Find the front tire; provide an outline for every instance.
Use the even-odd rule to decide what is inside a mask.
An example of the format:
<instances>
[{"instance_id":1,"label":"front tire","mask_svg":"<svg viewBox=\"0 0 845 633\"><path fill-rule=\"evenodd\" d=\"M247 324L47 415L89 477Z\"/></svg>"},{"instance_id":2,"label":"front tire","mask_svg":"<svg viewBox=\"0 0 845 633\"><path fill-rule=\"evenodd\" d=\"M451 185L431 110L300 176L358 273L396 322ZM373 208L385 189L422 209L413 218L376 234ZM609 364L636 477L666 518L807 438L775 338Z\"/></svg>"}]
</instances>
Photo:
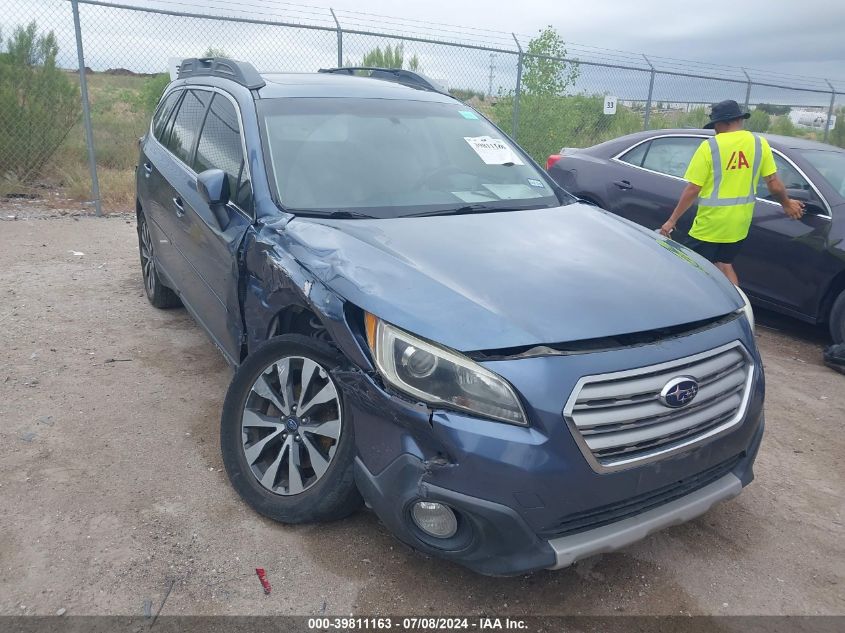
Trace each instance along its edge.
<instances>
[{"instance_id":1,"label":"front tire","mask_svg":"<svg viewBox=\"0 0 845 633\"><path fill-rule=\"evenodd\" d=\"M845 342L845 290L842 290L834 302L829 315L829 330L834 343L839 344Z\"/></svg>"},{"instance_id":2,"label":"front tire","mask_svg":"<svg viewBox=\"0 0 845 633\"><path fill-rule=\"evenodd\" d=\"M363 503L354 482L354 440L352 424L344 415L341 392L331 373L343 360L332 347L320 341L299 335L285 335L270 339L246 359L236 372L225 399L221 421L221 447L224 464L231 483L244 500L260 514L284 523L301 523L336 520L353 513Z\"/></svg>"}]
</instances>

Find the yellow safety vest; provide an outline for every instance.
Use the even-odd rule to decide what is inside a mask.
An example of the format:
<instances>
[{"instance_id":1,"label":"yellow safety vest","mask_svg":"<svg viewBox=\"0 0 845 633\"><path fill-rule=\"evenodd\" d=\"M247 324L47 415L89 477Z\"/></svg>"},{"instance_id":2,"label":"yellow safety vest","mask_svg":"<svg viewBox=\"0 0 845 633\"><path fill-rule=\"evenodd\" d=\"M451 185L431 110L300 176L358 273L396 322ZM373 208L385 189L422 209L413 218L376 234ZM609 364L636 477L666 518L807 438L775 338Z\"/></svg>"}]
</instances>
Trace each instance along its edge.
<instances>
[{"instance_id":1,"label":"yellow safety vest","mask_svg":"<svg viewBox=\"0 0 845 633\"><path fill-rule=\"evenodd\" d=\"M747 236L753 215L757 187L761 173L767 176L775 172L774 162L770 148L765 140L754 134L743 130L715 135L702 143L692 158L684 179L701 187L698 212L689 235L699 240L718 243L730 243L740 241Z\"/></svg>"}]
</instances>

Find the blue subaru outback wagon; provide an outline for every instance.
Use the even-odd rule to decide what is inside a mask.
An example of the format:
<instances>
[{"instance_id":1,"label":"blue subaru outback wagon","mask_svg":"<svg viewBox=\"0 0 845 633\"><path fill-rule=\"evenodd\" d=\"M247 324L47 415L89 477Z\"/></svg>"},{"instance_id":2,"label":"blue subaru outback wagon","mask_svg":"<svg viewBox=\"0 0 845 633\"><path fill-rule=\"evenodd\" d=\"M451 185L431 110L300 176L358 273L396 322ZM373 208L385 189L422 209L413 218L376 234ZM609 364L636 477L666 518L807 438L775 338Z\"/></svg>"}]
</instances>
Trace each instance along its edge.
<instances>
[{"instance_id":1,"label":"blue subaru outback wagon","mask_svg":"<svg viewBox=\"0 0 845 633\"><path fill-rule=\"evenodd\" d=\"M165 92L140 147L137 186L138 229L143 278L148 298L155 307L185 306L236 370L221 413L221 446L228 477L243 499L259 513L285 523L340 519L366 503L395 535L413 548L461 563L486 575L565 567L583 557L618 549L656 530L694 518L748 485L763 431L763 376L748 303L714 266L677 244L575 198L557 186L523 151L485 118L418 73L384 69L333 69L311 74L259 74L247 63L223 59L188 59Z\"/></svg>"}]
</instances>

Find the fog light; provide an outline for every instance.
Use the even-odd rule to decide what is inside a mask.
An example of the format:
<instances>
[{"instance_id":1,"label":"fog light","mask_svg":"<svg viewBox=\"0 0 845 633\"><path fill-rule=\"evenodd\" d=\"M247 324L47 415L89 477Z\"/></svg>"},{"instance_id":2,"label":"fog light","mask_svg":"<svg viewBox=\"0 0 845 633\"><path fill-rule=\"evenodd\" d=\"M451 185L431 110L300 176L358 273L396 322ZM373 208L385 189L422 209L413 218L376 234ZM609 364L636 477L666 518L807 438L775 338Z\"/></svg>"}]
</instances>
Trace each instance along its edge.
<instances>
[{"instance_id":1,"label":"fog light","mask_svg":"<svg viewBox=\"0 0 845 633\"><path fill-rule=\"evenodd\" d=\"M438 538L449 538L455 535L457 531L457 519L452 509L443 504L435 502L418 501L413 505L411 514L414 521L419 528L425 533Z\"/></svg>"}]
</instances>

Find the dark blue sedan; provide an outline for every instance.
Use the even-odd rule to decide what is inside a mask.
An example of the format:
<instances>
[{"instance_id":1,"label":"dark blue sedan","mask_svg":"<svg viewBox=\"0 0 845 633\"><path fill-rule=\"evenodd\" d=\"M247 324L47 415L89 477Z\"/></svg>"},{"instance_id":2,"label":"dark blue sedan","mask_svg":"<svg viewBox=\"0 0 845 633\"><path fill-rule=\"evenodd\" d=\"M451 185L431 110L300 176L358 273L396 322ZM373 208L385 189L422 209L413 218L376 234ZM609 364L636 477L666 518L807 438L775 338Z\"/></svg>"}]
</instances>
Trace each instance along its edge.
<instances>
[{"instance_id":1,"label":"dark blue sedan","mask_svg":"<svg viewBox=\"0 0 845 633\"><path fill-rule=\"evenodd\" d=\"M845 342L845 150L829 145L792 137L765 135L772 147L778 172L792 198L806 202L806 215L797 223L785 216L779 203L772 198L764 182L760 181L752 228L735 265L742 287L755 303L811 323L828 324L834 343ZM657 229L668 219L685 185L683 176L693 154L703 139L713 135L713 131L675 129L644 132L621 137L586 149L566 149L548 160L549 173L555 181L577 196L650 229ZM693 209L682 218L672 236L681 242L685 236L695 214Z\"/></svg>"}]
</instances>

